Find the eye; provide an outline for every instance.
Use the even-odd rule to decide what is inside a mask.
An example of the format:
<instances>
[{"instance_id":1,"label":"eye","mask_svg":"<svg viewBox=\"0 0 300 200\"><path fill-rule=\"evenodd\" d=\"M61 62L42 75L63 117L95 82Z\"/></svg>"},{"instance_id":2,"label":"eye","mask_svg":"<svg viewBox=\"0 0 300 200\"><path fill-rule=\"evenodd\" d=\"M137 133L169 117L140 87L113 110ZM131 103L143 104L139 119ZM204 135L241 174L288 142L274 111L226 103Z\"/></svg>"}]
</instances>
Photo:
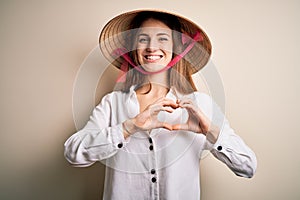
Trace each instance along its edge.
<instances>
[{"instance_id":1,"label":"eye","mask_svg":"<svg viewBox=\"0 0 300 200\"><path fill-rule=\"evenodd\" d=\"M149 38L145 37L140 37L138 40L139 43L141 43L145 44L149 42Z\"/></svg>"},{"instance_id":2,"label":"eye","mask_svg":"<svg viewBox=\"0 0 300 200\"><path fill-rule=\"evenodd\" d=\"M166 37L161 37L160 36L159 41L163 42L168 41L170 40Z\"/></svg>"}]
</instances>

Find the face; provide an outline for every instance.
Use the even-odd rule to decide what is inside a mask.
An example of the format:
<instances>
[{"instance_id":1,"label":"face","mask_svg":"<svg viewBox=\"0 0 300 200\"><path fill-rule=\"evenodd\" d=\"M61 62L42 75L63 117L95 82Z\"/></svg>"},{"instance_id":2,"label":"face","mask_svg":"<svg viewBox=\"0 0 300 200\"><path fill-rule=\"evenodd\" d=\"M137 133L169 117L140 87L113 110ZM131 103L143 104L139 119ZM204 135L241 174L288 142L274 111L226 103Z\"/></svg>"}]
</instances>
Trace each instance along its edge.
<instances>
[{"instance_id":1,"label":"face","mask_svg":"<svg viewBox=\"0 0 300 200\"><path fill-rule=\"evenodd\" d=\"M160 21L152 19L148 19L141 26L137 36L137 55L139 63L146 71L153 72L158 71L162 69L171 61L172 57L173 41L172 34L172 30L166 25Z\"/></svg>"}]
</instances>

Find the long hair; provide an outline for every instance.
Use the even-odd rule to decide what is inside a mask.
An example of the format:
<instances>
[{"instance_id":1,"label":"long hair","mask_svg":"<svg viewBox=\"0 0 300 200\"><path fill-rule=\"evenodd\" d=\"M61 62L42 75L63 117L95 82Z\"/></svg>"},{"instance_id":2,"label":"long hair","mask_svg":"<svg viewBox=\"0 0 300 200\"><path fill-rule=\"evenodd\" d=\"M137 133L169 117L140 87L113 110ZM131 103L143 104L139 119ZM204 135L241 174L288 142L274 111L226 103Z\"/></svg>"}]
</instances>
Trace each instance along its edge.
<instances>
[{"instance_id":1,"label":"long hair","mask_svg":"<svg viewBox=\"0 0 300 200\"><path fill-rule=\"evenodd\" d=\"M137 53L136 49L137 35L137 31L146 20L150 19L154 19L162 22L172 30L173 46L173 54L172 58L176 57L176 53L183 51L182 37L180 33L182 32L180 23L177 17L165 13L153 12L149 11L145 11L136 15L133 19L129 28L130 32L130 35L127 35L127 39L128 43L127 46L130 50L129 55L135 64L138 65ZM168 77L169 87L174 86L178 92L184 94L188 94L193 92L197 90L191 76L192 75L191 71L192 67L190 63L183 58L172 67L173 68L168 69ZM123 92L128 92L132 85L136 85L139 87L146 82L146 76L135 69L131 66L129 66L129 70L126 75L126 80L123 86L121 87Z\"/></svg>"}]
</instances>

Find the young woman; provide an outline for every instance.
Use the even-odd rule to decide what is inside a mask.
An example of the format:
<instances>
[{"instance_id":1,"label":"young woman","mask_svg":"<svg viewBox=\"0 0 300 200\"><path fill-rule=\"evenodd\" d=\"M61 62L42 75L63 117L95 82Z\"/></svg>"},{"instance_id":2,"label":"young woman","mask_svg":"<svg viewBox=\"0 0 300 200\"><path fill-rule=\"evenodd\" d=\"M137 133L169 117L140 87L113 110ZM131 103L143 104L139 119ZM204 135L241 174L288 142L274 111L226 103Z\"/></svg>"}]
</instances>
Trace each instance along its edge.
<instances>
[{"instance_id":1,"label":"young woman","mask_svg":"<svg viewBox=\"0 0 300 200\"><path fill-rule=\"evenodd\" d=\"M88 122L84 128L73 135L65 142L65 157L72 165L85 167L99 161L107 165L106 172L104 193L103 200L159 199L179 200L184 199L195 200L200 198L199 167L202 151L209 150L218 159L227 165L237 176L252 177L256 169L256 158L253 152L234 131L218 107L208 95L196 91L191 75L201 69L207 62L211 53L211 44L206 34L195 24L186 19L176 15L159 11L134 11L114 17L103 29L100 36L100 47L103 53L114 65L122 70L124 74L120 79L122 87L120 91L115 91L103 97L102 101L94 110Z\"/></svg>"}]
</instances>

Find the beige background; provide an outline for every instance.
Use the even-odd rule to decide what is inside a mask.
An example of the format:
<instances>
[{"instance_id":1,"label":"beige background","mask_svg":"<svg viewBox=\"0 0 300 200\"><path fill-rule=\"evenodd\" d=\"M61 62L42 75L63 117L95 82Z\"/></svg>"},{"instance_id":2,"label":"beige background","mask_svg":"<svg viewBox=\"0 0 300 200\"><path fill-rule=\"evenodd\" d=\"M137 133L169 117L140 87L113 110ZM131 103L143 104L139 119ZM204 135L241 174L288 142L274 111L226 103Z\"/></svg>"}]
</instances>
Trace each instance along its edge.
<instances>
[{"instance_id":1,"label":"beige background","mask_svg":"<svg viewBox=\"0 0 300 200\"><path fill-rule=\"evenodd\" d=\"M234 176L226 167L211 156L206 157L202 162L202 200L223 200L234 199L251 200L256 199L265 200L300 199L300 156L298 155L300 134L299 121L300 82L298 78L300 74L299 63L300 29L299 25L300 9L300 1L284 0L263 1L257 0L248 1L220 0L155 0L149 1L137 0L85 1L81 0L63 1L10 1L0 0L0 89L1 93L0 108L0 163L0 199L31 199L88 200L99 199L102 193L103 177L103 166L99 164L89 168L80 169L70 167L63 157L63 143L75 130L72 108L73 85L81 65L86 57L97 44L98 36L101 29L110 18L124 11L140 8L156 8L167 9L181 14L196 22L204 28L210 37L214 47L212 59L222 77L226 96L226 114L236 131L257 154L258 162L257 174L251 179L245 179ZM96 94L98 100L106 88Z\"/></svg>"}]
</instances>

